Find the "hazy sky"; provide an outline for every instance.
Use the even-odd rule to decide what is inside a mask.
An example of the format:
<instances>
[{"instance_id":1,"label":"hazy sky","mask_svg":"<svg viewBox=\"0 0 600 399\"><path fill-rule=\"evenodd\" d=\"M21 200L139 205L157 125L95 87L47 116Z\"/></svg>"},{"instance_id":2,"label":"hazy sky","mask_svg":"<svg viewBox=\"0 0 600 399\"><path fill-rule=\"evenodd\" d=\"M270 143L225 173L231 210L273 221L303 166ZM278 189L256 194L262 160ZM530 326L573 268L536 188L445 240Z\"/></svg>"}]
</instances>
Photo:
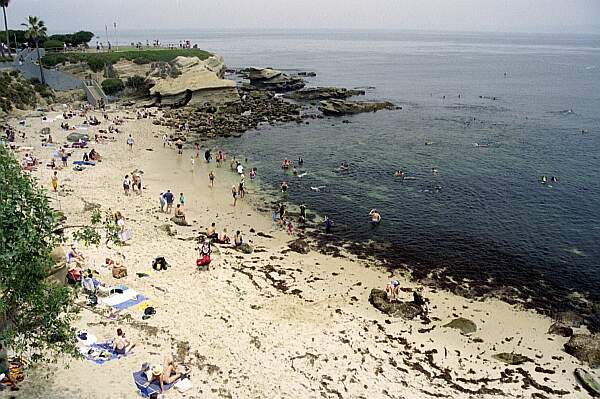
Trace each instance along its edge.
<instances>
[{"instance_id":1,"label":"hazy sky","mask_svg":"<svg viewBox=\"0 0 600 399\"><path fill-rule=\"evenodd\" d=\"M550 31L555 32L600 32L600 0L211 0L12 0L8 10L9 25L14 27L26 19L27 15L38 15L46 22L51 32L85 29L101 31L105 25L116 21L121 29L209 28L214 29L271 28L325 28L396 29L528 32Z\"/></svg>"}]
</instances>

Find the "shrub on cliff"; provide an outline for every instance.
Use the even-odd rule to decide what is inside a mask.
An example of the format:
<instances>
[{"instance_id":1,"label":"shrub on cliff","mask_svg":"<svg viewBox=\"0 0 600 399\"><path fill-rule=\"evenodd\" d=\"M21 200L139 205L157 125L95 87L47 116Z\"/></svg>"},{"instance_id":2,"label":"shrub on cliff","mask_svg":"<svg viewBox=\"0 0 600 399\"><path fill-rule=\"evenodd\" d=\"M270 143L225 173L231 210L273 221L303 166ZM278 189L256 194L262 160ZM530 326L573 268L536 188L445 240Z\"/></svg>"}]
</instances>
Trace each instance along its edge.
<instances>
[{"instance_id":1,"label":"shrub on cliff","mask_svg":"<svg viewBox=\"0 0 600 399\"><path fill-rule=\"evenodd\" d=\"M111 78L112 79L107 79L102 82L101 86L105 93L109 95L113 95L123 90L124 89L124 85L122 80L121 79Z\"/></svg>"},{"instance_id":2,"label":"shrub on cliff","mask_svg":"<svg viewBox=\"0 0 600 399\"><path fill-rule=\"evenodd\" d=\"M0 72L0 109L7 113L14 108L21 109L25 109L33 107L37 104L36 92L32 83L24 79L16 71L4 72Z\"/></svg>"},{"instance_id":3,"label":"shrub on cliff","mask_svg":"<svg viewBox=\"0 0 600 399\"><path fill-rule=\"evenodd\" d=\"M145 78L139 75L133 75L135 76L128 77L126 83L125 82L126 87L136 90L139 90L145 87Z\"/></svg>"}]
</instances>

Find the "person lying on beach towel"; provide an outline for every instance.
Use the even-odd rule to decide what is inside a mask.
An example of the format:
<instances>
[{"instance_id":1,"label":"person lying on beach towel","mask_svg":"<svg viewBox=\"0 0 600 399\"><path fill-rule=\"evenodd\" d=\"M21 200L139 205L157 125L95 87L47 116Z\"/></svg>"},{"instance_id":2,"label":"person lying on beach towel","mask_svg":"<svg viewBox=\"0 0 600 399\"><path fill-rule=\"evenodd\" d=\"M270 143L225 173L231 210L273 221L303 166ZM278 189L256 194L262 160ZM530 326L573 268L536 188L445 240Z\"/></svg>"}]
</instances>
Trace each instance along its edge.
<instances>
[{"instance_id":1,"label":"person lying on beach towel","mask_svg":"<svg viewBox=\"0 0 600 399\"><path fill-rule=\"evenodd\" d=\"M147 383L142 387L146 388L154 384L159 386L159 392L163 393L167 385L169 386L167 389L180 379L188 378L189 374L187 373L181 373L177 371L178 366L173 357L170 355L165 358L164 367L158 366L151 367L147 362L142 365L142 371L147 379Z\"/></svg>"}]
</instances>

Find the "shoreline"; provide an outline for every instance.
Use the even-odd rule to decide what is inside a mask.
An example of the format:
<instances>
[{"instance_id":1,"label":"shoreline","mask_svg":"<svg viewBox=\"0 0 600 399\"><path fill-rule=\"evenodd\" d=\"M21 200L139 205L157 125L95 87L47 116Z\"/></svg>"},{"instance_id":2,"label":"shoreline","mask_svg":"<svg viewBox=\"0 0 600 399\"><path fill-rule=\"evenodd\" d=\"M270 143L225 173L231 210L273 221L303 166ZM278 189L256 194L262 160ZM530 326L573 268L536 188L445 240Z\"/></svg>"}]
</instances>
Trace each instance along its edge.
<instances>
[{"instance_id":1,"label":"shoreline","mask_svg":"<svg viewBox=\"0 0 600 399\"><path fill-rule=\"evenodd\" d=\"M83 309L78 326L106 339L112 336L117 326L124 326L138 344L133 354L99 367L88 361L72 361L70 370L52 366L35 372L53 376L50 386L37 386L36 379L24 384L18 398L46 389L51 397L105 397L108 389L112 397L132 397L136 387L123 375L137 370L143 361L159 362L170 351L193 368L191 393L211 397L282 397L273 393L273 387L292 396L357 397L362 396L427 398L440 394L457 398L480 394L519 398L524 388L530 393L556 394L568 391L563 397L580 397L572 371L581 364L560 349L567 338L545 335L552 320L537 313L521 310L498 300L474 301L426 286L425 295L430 301L431 324L394 318L377 311L368 301L370 288L382 288L393 276L386 269L366 265L359 257L336 258L313 251L304 256L287 250L288 235L274 227L269 217L253 207L250 201L238 201L238 207L231 207L229 164L220 169L211 164L217 174L215 190L208 189L208 170L201 156L192 167L189 150L180 156L163 151L160 137L165 128L152 125L150 119L128 120L115 143L92 146L104 157L103 162L80 173L69 168L58 173L61 184L74 191L58 200L70 223L86 221L87 213L81 211L81 198L101 204L103 209L121 210L134 235L131 243L118 249L84 248L84 252L106 282L117 283L99 266L105 257L123 253L130 275L124 283L149 296L159 312L145 323L138 312L131 311L132 323L124 317L117 322ZM195 272L196 236L215 219L219 231L226 226L231 236L238 227L254 246L256 252L247 256L222 245L210 272ZM158 229L168 221L158 210L158 194L170 187L175 194L182 191L186 194L186 215L192 227L176 227L178 236L170 237ZM123 197L120 183L124 175L136 168L143 169L144 194ZM40 118L31 118L26 140L44 165L51 149L39 147ZM494 353L515 351L530 357L533 361L518 367L525 372L493 360ZM175 265L168 272L152 273L149 279L137 279L134 273L148 271L150 261L159 254ZM475 320L479 330L470 336L442 326L459 316ZM402 300L409 300L416 284L401 278ZM35 173L42 186L49 187L50 171L42 167ZM72 386L73 378L83 379L92 372L98 384ZM56 142L62 142L66 134L56 128L56 121L50 125ZM136 141L131 153L124 143L130 132ZM84 150L76 150L78 160ZM555 373L536 371L538 367ZM259 232L274 238L260 237ZM528 377L538 385L526 382Z\"/></svg>"}]
</instances>

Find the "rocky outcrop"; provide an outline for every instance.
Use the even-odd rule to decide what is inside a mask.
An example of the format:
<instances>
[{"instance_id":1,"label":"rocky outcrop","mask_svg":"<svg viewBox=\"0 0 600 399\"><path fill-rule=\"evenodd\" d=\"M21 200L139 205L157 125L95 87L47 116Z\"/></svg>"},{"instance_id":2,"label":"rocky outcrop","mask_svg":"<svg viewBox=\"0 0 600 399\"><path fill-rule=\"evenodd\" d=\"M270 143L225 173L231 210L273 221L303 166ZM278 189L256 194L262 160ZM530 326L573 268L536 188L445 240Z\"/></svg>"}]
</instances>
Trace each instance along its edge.
<instances>
[{"instance_id":1,"label":"rocky outcrop","mask_svg":"<svg viewBox=\"0 0 600 399\"><path fill-rule=\"evenodd\" d=\"M173 216L170 220L175 224L181 226L190 226L190 224L186 221L185 217L179 216Z\"/></svg>"},{"instance_id":2,"label":"rocky outcrop","mask_svg":"<svg viewBox=\"0 0 600 399\"><path fill-rule=\"evenodd\" d=\"M401 317L408 320L411 320L423 313L422 308L412 302L389 302L384 291L379 289L372 289L369 298L369 302L378 310L393 317Z\"/></svg>"},{"instance_id":3,"label":"rocky outcrop","mask_svg":"<svg viewBox=\"0 0 600 399\"><path fill-rule=\"evenodd\" d=\"M288 244L289 248L293 251L302 254L308 254L310 251L310 247L308 243L304 240L302 239L298 239Z\"/></svg>"},{"instance_id":4,"label":"rocky outcrop","mask_svg":"<svg viewBox=\"0 0 600 399\"><path fill-rule=\"evenodd\" d=\"M250 80L250 84L255 87L266 90L277 92L287 92L302 89L305 85L303 78L290 76L280 71L269 68L262 68L250 67L243 71L246 77Z\"/></svg>"},{"instance_id":5,"label":"rocky outcrop","mask_svg":"<svg viewBox=\"0 0 600 399\"><path fill-rule=\"evenodd\" d=\"M245 254L252 254L254 250L252 246L251 245L247 243L243 243L241 246L234 248L239 252L241 252Z\"/></svg>"},{"instance_id":6,"label":"rocky outcrop","mask_svg":"<svg viewBox=\"0 0 600 399\"><path fill-rule=\"evenodd\" d=\"M324 115L337 116L369 112L374 112L385 109L389 110L396 109L395 105L390 102L361 102L330 99L332 100L322 101L320 103L319 109Z\"/></svg>"},{"instance_id":7,"label":"rocky outcrop","mask_svg":"<svg viewBox=\"0 0 600 399\"><path fill-rule=\"evenodd\" d=\"M568 342L564 344L565 351L579 360L587 363L592 367L596 367L600 366L600 336L595 335L575 334L570 339Z\"/></svg>"},{"instance_id":8,"label":"rocky outcrop","mask_svg":"<svg viewBox=\"0 0 600 399\"><path fill-rule=\"evenodd\" d=\"M469 319L463 318L456 318L449 323L443 326L445 327L452 328L460 330L464 334L468 334L473 333L477 331L477 327L475 323Z\"/></svg>"},{"instance_id":9,"label":"rocky outcrop","mask_svg":"<svg viewBox=\"0 0 600 399\"><path fill-rule=\"evenodd\" d=\"M600 383L596 380L592 374L581 368L577 368L574 372L578 380L581 384L592 396L596 397L600 397Z\"/></svg>"},{"instance_id":10,"label":"rocky outcrop","mask_svg":"<svg viewBox=\"0 0 600 399\"><path fill-rule=\"evenodd\" d=\"M168 73L163 73L162 68L165 66L158 66L146 81L151 85L150 94L160 99L161 104L173 104L181 101L183 105L206 104L204 103L219 104L239 101L239 95L234 80L223 79L225 68L223 59L219 56L212 56L205 60L201 60L196 57L178 57L169 65L170 69Z\"/></svg>"},{"instance_id":11,"label":"rocky outcrop","mask_svg":"<svg viewBox=\"0 0 600 399\"><path fill-rule=\"evenodd\" d=\"M494 358L504 363L511 365L520 365L527 362L532 362L532 359L529 358L523 355L515 353L501 353L493 355Z\"/></svg>"},{"instance_id":12,"label":"rocky outcrop","mask_svg":"<svg viewBox=\"0 0 600 399\"><path fill-rule=\"evenodd\" d=\"M346 99L353 96L364 95L366 91L360 90L332 87L316 87L312 88L305 88L285 95L284 97L296 100L303 101L325 100L332 99Z\"/></svg>"},{"instance_id":13,"label":"rocky outcrop","mask_svg":"<svg viewBox=\"0 0 600 399\"><path fill-rule=\"evenodd\" d=\"M218 107L211 105L199 105L192 107L186 107L170 110L165 110L162 117L153 121L154 125L161 125L175 128L184 123L188 123L190 130L188 134L196 139L201 138L240 136L243 132L255 128L264 123L275 124L301 121L299 114L300 105L292 104L275 97L272 92L261 90L248 90L241 88L241 102L225 104Z\"/></svg>"},{"instance_id":14,"label":"rocky outcrop","mask_svg":"<svg viewBox=\"0 0 600 399\"><path fill-rule=\"evenodd\" d=\"M554 322L550 327L548 331L548 334L561 336L564 337L569 337L573 335L573 329L570 327L563 324L559 322Z\"/></svg>"}]
</instances>

